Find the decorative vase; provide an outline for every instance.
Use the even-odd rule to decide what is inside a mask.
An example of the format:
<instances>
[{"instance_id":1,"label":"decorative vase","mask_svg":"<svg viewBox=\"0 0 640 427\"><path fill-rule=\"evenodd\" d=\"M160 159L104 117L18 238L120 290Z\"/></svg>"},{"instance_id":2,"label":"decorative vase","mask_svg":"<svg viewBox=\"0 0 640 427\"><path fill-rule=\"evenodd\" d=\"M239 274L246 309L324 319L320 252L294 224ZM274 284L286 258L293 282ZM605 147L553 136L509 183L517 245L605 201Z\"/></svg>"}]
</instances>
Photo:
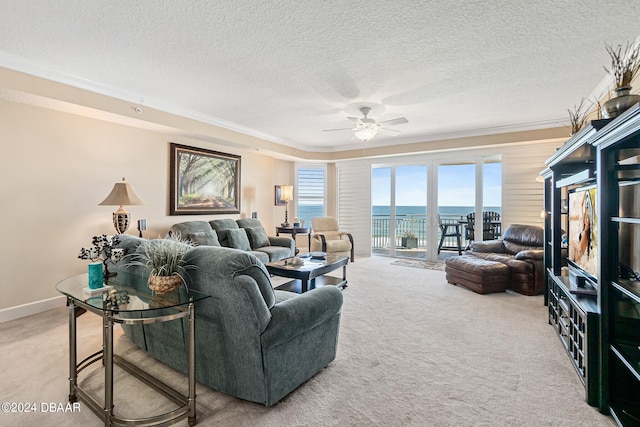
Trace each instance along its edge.
<instances>
[{"instance_id":1,"label":"decorative vase","mask_svg":"<svg viewBox=\"0 0 640 427\"><path fill-rule=\"evenodd\" d=\"M614 89L614 96L603 104L602 109L602 115L606 118L614 118L620 115L625 111L640 101L640 95L630 93L632 88L631 86L623 86L618 88Z\"/></svg>"},{"instance_id":2,"label":"decorative vase","mask_svg":"<svg viewBox=\"0 0 640 427\"><path fill-rule=\"evenodd\" d=\"M179 288L182 283L182 277L176 274L177 275L167 276L150 275L148 281L148 286L154 293L159 295L171 292Z\"/></svg>"},{"instance_id":3,"label":"decorative vase","mask_svg":"<svg viewBox=\"0 0 640 427\"><path fill-rule=\"evenodd\" d=\"M88 264L88 285L89 289L98 289L103 287L104 278L102 266L102 262L93 262Z\"/></svg>"}]
</instances>

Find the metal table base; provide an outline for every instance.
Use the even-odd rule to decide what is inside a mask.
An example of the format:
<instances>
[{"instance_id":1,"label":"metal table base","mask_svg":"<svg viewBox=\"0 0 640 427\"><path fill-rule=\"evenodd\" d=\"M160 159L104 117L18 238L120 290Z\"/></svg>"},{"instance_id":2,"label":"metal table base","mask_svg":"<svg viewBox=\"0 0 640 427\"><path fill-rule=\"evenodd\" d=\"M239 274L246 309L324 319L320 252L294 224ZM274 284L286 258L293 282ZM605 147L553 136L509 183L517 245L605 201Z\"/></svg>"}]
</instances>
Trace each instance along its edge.
<instances>
[{"instance_id":1,"label":"metal table base","mask_svg":"<svg viewBox=\"0 0 640 427\"><path fill-rule=\"evenodd\" d=\"M69 397L69 402L82 401L99 417L104 420L104 426L168 426L186 418L190 426L196 425L195 362L195 340L194 303L190 302L185 311L183 307L176 307L180 312L174 314L143 318L123 318L108 310L103 311L74 298L68 297L69 315L69 384L70 388ZM127 324L147 324L163 322L180 319L188 316L188 396L184 395L160 380L119 356L113 353L113 329L114 323ZM113 391L113 369L114 363L121 367L126 371L165 396L178 405L176 409L156 416L134 419L114 415ZM103 349L77 363L77 348L76 319L81 314L79 308L93 313L103 317ZM99 360L103 362L105 374L105 389L104 406L88 394L78 383L78 373Z\"/></svg>"}]
</instances>

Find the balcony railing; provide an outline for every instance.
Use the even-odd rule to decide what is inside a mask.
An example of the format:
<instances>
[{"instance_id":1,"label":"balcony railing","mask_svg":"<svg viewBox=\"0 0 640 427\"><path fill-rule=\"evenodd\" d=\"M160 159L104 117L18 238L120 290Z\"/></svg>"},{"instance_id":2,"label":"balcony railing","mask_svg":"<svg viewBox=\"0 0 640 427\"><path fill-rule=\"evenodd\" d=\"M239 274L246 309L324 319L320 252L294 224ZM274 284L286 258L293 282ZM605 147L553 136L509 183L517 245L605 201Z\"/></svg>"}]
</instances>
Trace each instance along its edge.
<instances>
[{"instance_id":1,"label":"balcony railing","mask_svg":"<svg viewBox=\"0 0 640 427\"><path fill-rule=\"evenodd\" d=\"M402 240L404 233L410 233L416 236L418 248L426 248L427 242L427 224L426 215L417 215L396 215L395 220L395 236L393 244L395 248L399 248L403 247ZM372 249L390 249L389 229L391 220L389 216L378 216L374 215L372 218ZM443 215L441 217L443 223L457 224L466 218L456 215ZM443 248L457 248L457 242L455 237L445 237L443 244ZM461 223L460 229L463 240L466 235L466 223ZM441 231L438 226L438 242L441 236Z\"/></svg>"}]
</instances>

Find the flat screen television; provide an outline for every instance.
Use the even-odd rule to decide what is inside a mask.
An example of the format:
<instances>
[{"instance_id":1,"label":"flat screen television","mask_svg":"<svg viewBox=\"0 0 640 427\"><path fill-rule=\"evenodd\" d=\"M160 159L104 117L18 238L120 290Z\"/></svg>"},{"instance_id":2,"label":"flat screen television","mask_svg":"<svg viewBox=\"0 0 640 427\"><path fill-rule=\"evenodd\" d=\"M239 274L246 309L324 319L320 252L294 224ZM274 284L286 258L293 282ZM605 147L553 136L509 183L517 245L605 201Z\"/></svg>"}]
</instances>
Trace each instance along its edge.
<instances>
[{"instance_id":1,"label":"flat screen television","mask_svg":"<svg viewBox=\"0 0 640 427\"><path fill-rule=\"evenodd\" d=\"M568 210L568 259L570 267L579 270L573 272L587 278L596 283L598 270L598 231L597 226L598 220L596 208L597 208L597 195L595 186L577 188L568 194L569 203Z\"/></svg>"}]
</instances>

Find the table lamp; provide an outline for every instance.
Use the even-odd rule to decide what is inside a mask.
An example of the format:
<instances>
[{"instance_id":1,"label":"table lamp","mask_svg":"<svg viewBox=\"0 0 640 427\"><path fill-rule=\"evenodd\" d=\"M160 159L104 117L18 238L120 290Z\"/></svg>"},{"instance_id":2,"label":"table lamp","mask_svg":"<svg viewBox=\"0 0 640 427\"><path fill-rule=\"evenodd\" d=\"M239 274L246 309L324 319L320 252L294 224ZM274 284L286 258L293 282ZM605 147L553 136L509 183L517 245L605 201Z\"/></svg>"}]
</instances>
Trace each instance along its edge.
<instances>
[{"instance_id":1,"label":"table lamp","mask_svg":"<svg viewBox=\"0 0 640 427\"><path fill-rule=\"evenodd\" d=\"M130 184L126 182L124 176L121 182L115 184L111 192L104 201L103 201L98 205L111 206L119 206L119 209L113 213L113 223L118 234L123 234L128 229L130 222L130 213L124 209L124 205L143 205L144 203L135 192Z\"/></svg>"},{"instance_id":2,"label":"table lamp","mask_svg":"<svg viewBox=\"0 0 640 427\"><path fill-rule=\"evenodd\" d=\"M281 189L281 200L285 202L285 222L281 224L284 227L290 227L290 223L288 221L288 202L293 200L293 186L291 185L283 185Z\"/></svg>"}]
</instances>

